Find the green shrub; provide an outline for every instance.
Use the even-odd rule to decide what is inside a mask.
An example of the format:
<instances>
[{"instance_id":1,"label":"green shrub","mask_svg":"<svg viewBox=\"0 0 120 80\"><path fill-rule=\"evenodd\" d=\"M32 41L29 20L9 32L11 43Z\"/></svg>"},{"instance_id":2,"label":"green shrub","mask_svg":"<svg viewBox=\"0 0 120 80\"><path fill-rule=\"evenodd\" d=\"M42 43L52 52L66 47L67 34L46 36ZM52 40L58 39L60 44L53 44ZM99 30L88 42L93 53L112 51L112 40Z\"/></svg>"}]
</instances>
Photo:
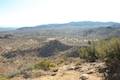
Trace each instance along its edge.
<instances>
[{"instance_id":1,"label":"green shrub","mask_svg":"<svg viewBox=\"0 0 120 80\"><path fill-rule=\"evenodd\" d=\"M107 54L107 57L110 59L116 59L120 60L120 39L115 38L113 39L108 43L111 44L107 47L109 47L108 53L110 54Z\"/></svg>"},{"instance_id":2,"label":"green shrub","mask_svg":"<svg viewBox=\"0 0 120 80\"><path fill-rule=\"evenodd\" d=\"M90 46L86 47L80 48L80 57L88 60L93 60L97 59L97 58L105 61L106 65L106 71L108 72L104 72L108 75L105 75L106 80L120 80L120 63L119 65L120 61L120 38L110 38L108 39L99 41L94 44L91 44L90 42Z\"/></svg>"},{"instance_id":3,"label":"green shrub","mask_svg":"<svg viewBox=\"0 0 120 80\"><path fill-rule=\"evenodd\" d=\"M86 59L87 60L91 62L93 62L97 59L95 47L96 46L92 45L91 46L80 48L80 55L79 53L80 58Z\"/></svg>"},{"instance_id":4,"label":"green shrub","mask_svg":"<svg viewBox=\"0 0 120 80\"><path fill-rule=\"evenodd\" d=\"M2 75L0 75L0 80L10 80L8 78Z\"/></svg>"},{"instance_id":5,"label":"green shrub","mask_svg":"<svg viewBox=\"0 0 120 80\"><path fill-rule=\"evenodd\" d=\"M100 59L101 58L104 59L104 58L109 59L119 59L120 61L120 39L118 38L111 38L111 39L98 42L96 45L96 53Z\"/></svg>"},{"instance_id":6,"label":"green shrub","mask_svg":"<svg viewBox=\"0 0 120 80\"><path fill-rule=\"evenodd\" d=\"M89 59L87 60L92 60L93 58L93 61L98 58L100 59L104 59L102 60L107 59L113 59L111 60L116 59L120 60L120 38L110 38L112 39L102 40L95 43L91 43L90 46L86 47L84 47L80 48L80 55L79 53L80 58Z\"/></svg>"},{"instance_id":7,"label":"green shrub","mask_svg":"<svg viewBox=\"0 0 120 80\"><path fill-rule=\"evenodd\" d=\"M110 38L112 39L108 39L99 41L95 44L95 49L94 47L95 51L95 55L100 59L105 60L106 66L106 71L108 72L104 72L108 75L105 75L106 80L120 80L120 63L119 65L120 61L120 38ZM88 48L88 50L86 49L82 51L85 53L84 56L86 53L87 51L87 55L90 55L91 51L90 52ZM93 45L91 45L90 47L90 51L91 49Z\"/></svg>"},{"instance_id":8,"label":"green shrub","mask_svg":"<svg viewBox=\"0 0 120 80\"><path fill-rule=\"evenodd\" d=\"M106 67L107 72L107 76L105 76L106 78L106 80L119 80L120 78L120 63L119 65L120 61L120 38L114 38L110 39L110 40L106 42L107 46L106 51L106 62L105 60L106 64L107 68Z\"/></svg>"},{"instance_id":9,"label":"green shrub","mask_svg":"<svg viewBox=\"0 0 120 80\"><path fill-rule=\"evenodd\" d=\"M34 69L40 69L47 70L51 70L49 69L56 66L56 65L50 61L46 60L44 60L34 65Z\"/></svg>"}]
</instances>

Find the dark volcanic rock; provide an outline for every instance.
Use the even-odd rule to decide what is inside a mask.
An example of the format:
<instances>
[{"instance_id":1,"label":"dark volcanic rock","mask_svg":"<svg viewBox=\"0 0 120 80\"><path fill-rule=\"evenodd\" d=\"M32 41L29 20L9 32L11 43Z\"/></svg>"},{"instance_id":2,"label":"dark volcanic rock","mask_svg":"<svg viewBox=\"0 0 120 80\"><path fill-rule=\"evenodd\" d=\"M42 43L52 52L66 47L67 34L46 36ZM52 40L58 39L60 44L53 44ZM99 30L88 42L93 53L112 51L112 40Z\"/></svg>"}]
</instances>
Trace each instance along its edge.
<instances>
[{"instance_id":1,"label":"dark volcanic rock","mask_svg":"<svg viewBox=\"0 0 120 80\"><path fill-rule=\"evenodd\" d=\"M67 50L71 48L71 46L66 45L57 40L52 40L48 42L43 46L39 49L39 53L38 56L41 56L46 57L51 56L57 54L57 52L62 51L63 51Z\"/></svg>"}]
</instances>

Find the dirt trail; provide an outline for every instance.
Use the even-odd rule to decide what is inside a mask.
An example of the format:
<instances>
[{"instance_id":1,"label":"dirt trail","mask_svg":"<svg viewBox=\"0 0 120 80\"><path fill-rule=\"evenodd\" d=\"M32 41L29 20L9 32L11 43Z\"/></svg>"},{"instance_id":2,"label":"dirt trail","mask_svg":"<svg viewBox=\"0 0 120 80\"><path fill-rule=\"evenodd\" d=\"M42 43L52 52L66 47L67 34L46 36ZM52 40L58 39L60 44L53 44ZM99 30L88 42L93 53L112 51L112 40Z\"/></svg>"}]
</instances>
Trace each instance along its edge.
<instances>
[{"instance_id":1,"label":"dirt trail","mask_svg":"<svg viewBox=\"0 0 120 80\"><path fill-rule=\"evenodd\" d=\"M105 66L106 65L102 62L87 63L86 62L84 63L79 64L81 65L76 65L72 63L67 65L64 65L58 68L58 69L55 73L54 75L49 74L45 75L38 76L37 78L35 77L36 78L31 78L25 79L21 77L17 77L13 79L10 80L103 80L103 73L99 73L98 69L104 68Z\"/></svg>"},{"instance_id":2,"label":"dirt trail","mask_svg":"<svg viewBox=\"0 0 120 80\"><path fill-rule=\"evenodd\" d=\"M77 66L73 65L75 64L65 65L59 68L58 73L57 71L56 75L53 76L49 75L43 76L36 78L30 80L103 80L102 77L103 74L98 72L97 73L97 68L102 67L105 65L102 63L84 63L84 64Z\"/></svg>"}]
</instances>

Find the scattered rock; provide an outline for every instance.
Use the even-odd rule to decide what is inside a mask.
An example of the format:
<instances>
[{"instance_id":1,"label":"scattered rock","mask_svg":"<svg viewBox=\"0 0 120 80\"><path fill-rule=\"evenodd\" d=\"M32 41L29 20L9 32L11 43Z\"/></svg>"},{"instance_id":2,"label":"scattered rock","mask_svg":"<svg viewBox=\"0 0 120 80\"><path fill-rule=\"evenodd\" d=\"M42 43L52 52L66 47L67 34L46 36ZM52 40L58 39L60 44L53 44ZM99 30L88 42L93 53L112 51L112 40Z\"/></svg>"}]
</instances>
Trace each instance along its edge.
<instances>
[{"instance_id":1,"label":"scattered rock","mask_svg":"<svg viewBox=\"0 0 120 80\"><path fill-rule=\"evenodd\" d=\"M51 76L55 76L56 74L57 73L52 73Z\"/></svg>"},{"instance_id":2,"label":"scattered rock","mask_svg":"<svg viewBox=\"0 0 120 80\"><path fill-rule=\"evenodd\" d=\"M52 72L58 72L58 70L59 69L56 68L52 69Z\"/></svg>"},{"instance_id":3,"label":"scattered rock","mask_svg":"<svg viewBox=\"0 0 120 80\"><path fill-rule=\"evenodd\" d=\"M91 74L95 72L95 71L96 70L92 69L88 71L87 70L87 74Z\"/></svg>"},{"instance_id":4,"label":"scattered rock","mask_svg":"<svg viewBox=\"0 0 120 80\"><path fill-rule=\"evenodd\" d=\"M83 74L80 76L80 80L87 80L89 78L88 74Z\"/></svg>"},{"instance_id":5,"label":"scattered rock","mask_svg":"<svg viewBox=\"0 0 120 80\"><path fill-rule=\"evenodd\" d=\"M80 68L80 66L70 66L70 68L69 66L67 70L76 70Z\"/></svg>"},{"instance_id":6,"label":"scattered rock","mask_svg":"<svg viewBox=\"0 0 120 80\"><path fill-rule=\"evenodd\" d=\"M74 70L75 68L76 67L72 66L67 69L68 70Z\"/></svg>"},{"instance_id":7,"label":"scattered rock","mask_svg":"<svg viewBox=\"0 0 120 80\"><path fill-rule=\"evenodd\" d=\"M74 70L77 70L81 68L80 66L75 66Z\"/></svg>"}]
</instances>

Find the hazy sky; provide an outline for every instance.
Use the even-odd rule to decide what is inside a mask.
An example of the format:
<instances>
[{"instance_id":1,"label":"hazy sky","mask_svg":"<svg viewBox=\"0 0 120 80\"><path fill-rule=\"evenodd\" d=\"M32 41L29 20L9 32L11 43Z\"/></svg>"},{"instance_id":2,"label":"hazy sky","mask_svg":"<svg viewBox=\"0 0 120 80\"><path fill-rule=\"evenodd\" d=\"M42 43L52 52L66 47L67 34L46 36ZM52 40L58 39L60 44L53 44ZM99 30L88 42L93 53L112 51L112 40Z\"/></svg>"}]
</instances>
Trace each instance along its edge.
<instances>
[{"instance_id":1,"label":"hazy sky","mask_svg":"<svg viewBox=\"0 0 120 80\"><path fill-rule=\"evenodd\" d=\"M82 21L86 20L95 21L111 21L120 22L120 0L0 0L0 26L3 27L15 27L32 26L41 24L56 23L64 23L72 21Z\"/></svg>"}]
</instances>

